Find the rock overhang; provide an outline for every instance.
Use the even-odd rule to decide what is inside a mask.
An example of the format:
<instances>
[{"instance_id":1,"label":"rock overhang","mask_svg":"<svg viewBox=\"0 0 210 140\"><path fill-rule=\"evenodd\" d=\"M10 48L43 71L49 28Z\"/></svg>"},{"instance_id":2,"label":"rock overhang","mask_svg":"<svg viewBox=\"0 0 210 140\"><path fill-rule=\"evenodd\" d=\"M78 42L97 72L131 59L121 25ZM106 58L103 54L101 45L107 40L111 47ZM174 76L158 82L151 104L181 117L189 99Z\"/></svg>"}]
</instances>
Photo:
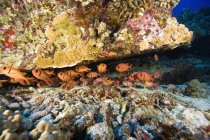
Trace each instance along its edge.
<instances>
[{"instance_id":1,"label":"rock overhang","mask_svg":"<svg viewBox=\"0 0 210 140\"><path fill-rule=\"evenodd\" d=\"M183 24L179 24L175 18L171 14L171 10L178 4L179 0L161 0L155 1L145 0L141 1L133 0L129 0L123 1L119 0L106 2L99 0L92 1L84 0L74 0L71 4L63 2L59 4L55 2L28 3L17 10L14 9L10 3L4 2L3 4L11 14L9 15L3 11L3 16L11 17L12 21L8 21L3 25L5 29L11 25L14 29L16 34L12 36L16 42L18 47L13 47L2 51L2 65L11 66L29 70L35 67L42 68L47 68L51 67L56 68L70 67L82 63L100 61L106 59L120 58L132 55L148 53L157 50L173 49L181 45L187 45L191 42L193 33L186 28ZM24 20L22 15L18 15L18 13L25 13ZM34 5L38 5L35 7L31 7ZM18 22L11 22L15 20ZM25 24L28 22L32 24Z\"/></svg>"}]
</instances>

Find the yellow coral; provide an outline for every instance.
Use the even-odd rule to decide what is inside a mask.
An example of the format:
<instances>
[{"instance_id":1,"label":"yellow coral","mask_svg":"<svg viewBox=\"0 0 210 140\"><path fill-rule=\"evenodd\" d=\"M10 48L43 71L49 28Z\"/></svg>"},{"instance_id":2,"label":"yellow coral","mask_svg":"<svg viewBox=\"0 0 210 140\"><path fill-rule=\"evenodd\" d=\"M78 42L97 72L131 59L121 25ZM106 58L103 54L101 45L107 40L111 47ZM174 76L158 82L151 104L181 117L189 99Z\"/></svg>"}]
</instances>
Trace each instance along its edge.
<instances>
[{"instance_id":1,"label":"yellow coral","mask_svg":"<svg viewBox=\"0 0 210 140\"><path fill-rule=\"evenodd\" d=\"M47 58L43 58L39 56L35 61L38 67L50 67L48 66L55 67L62 67L76 65L76 64L85 60L94 60L97 56L102 50L103 43L102 43L104 39L108 37L110 32L106 32L101 35L101 38L96 39L92 39L86 40L82 39L82 34L80 28L76 26L74 22L70 20L70 19L67 13L62 13L62 14L53 19L52 26L53 27L48 27L46 30L46 35L50 43L54 43L56 46L56 50L52 57ZM43 47L39 49L46 49ZM103 23L100 25L103 25L104 27ZM84 29L83 32L85 32Z\"/></svg>"},{"instance_id":2,"label":"yellow coral","mask_svg":"<svg viewBox=\"0 0 210 140\"><path fill-rule=\"evenodd\" d=\"M177 20L174 18L169 18L167 21L167 26L163 29L161 34L152 40L152 42L156 47L160 47L166 45L171 46L173 48L181 44L188 44L190 43L192 39L193 33L186 28L183 24L178 24Z\"/></svg>"},{"instance_id":3,"label":"yellow coral","mask_svg":"<svg viewBox=\"0 0 210 140\"><path fill-rule=\"evenodd\" d=\"M143 39L144 40L140 41L138 45L139 45L141 51L143 51L149 49L150 45L147 40Z\"/></svg>"}]
</instances>

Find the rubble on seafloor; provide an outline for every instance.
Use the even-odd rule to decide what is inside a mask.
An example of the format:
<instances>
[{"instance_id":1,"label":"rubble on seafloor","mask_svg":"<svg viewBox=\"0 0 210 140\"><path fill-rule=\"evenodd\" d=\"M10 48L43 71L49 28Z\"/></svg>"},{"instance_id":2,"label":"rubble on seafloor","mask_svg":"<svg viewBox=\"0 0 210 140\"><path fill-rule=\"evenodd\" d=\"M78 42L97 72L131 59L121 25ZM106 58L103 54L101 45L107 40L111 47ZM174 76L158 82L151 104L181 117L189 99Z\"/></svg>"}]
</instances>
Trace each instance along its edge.
<instances>
[{"instance_id":1,"label":"rubble on seafloor","mask_svg":"<svg viewBox=\"0 0 210 140\"><path fill-rule=\"evenodd\" d=\"M1 134L0 138L3 140L18 139L22 140L29 139L37 139L42 140L46 139L50 140L57 139L110 139L177 139L181 138L188 139L209 139L209 134L210 116L209 112L210 108L204 110L180 100L173 96L172 93L164 89L160 88L154 91L146 89L137 89L133 88L129 90L119 89L108 86L87 86L85 87L76 87L70 91L66 91L60 88L48 88L36 89L32 87L26 88L15 88L4 92L9 94L1 93L0 104L1 124L0 128ZM110 97L109 91L112 93Z\"/></svg>"},{"instance_id":2,"label":"rubble on seafloor","mask_svg":"<svg viewBox=\"0 0 210 140\"><path fill-rule=\"evenodd\" d=\"M42 68L52 67L57 68L73 66L82 63L88 63L106 59L119 58L137 54L141 54L155 50L168 49L173 49L181 45L189 45L192 38L192 32L187 29L183 24L179 24L176 19L171 15L171 11L179 2L179 0L159 0L153 1L149 0L139 1L132 1L128 0L124 1L119 0L106 2L102 0L91 1L87 0L74 0L68 1L64 0L60 1L55 0L47 1L41 0L36 2L30 1L17 1L13 0L10 2L4 1L0 1L0 11L2 16L0 17L1 65L22 69L29 70L35 67Z\"/></svg>"}]
</instances>

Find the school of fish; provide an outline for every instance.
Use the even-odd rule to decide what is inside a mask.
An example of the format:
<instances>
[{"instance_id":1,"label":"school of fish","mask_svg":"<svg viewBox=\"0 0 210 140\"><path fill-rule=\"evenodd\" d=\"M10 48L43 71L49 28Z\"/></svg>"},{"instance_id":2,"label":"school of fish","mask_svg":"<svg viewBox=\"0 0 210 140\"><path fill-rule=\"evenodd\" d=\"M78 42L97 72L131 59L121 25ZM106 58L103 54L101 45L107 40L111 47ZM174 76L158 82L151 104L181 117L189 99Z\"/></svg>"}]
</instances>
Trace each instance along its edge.
<instances>
[{"instance_id":1,"label":"school of fish","mask_svg":"<svg viewBox=\"0 0 210 140\"><path fill-rule=\"evenodd\" d=\"M122 86L127 87L134 87L136 86L135 82L139 82L143 83L144 87L147 87L152 89L156 89L158 86L156 79L160 78L161 77L160 73L151 74L147 72L143 71L132 72L132 73L128 72L133 68L132 64L126 63L121 63L115 66L115 70L119 73L119 77L115 78L108 77L106 72L109 71L108 68L107 64L103 63L100 64L96 66L97 71L92 71L92 69L87 66L83 65L76 66L74 69L65 70L57 72L57 73L52 69L43 70L41 69L33 69L31 73L28 74L17 69L10 67L0 67L0 75L4 75L8 78L6 79L0 79L0 88L1 86L2 88L5 83L19 84L18 83L23 86L35 85L39 88L45 87L48 86L60 86L64 89L69 90L73 88L75 86L84 86L93 84L94 85L102 84L105 85L112 85L116 87ZM155 56L155 60L157 60L157 56ZM32 76L27 76L27 75L31 75Z\"/></svg>"}]
</instances>

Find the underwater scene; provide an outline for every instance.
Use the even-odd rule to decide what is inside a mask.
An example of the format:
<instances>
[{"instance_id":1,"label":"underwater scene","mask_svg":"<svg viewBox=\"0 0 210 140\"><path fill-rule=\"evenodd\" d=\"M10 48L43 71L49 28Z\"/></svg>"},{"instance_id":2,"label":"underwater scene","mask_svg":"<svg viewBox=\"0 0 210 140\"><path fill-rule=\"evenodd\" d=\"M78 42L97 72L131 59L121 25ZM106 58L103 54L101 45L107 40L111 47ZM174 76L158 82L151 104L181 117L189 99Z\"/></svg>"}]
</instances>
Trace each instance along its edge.
<instances>
[{"instance_id":1,"label":"underwater scene","mask_svg":"<svg viewBox=\"0 0 210 140\"><path fill-rule=\"evenodd\" d=\"M0 140L210 140L210 0L0 0Z\"/></svg>"}]
</instances>

